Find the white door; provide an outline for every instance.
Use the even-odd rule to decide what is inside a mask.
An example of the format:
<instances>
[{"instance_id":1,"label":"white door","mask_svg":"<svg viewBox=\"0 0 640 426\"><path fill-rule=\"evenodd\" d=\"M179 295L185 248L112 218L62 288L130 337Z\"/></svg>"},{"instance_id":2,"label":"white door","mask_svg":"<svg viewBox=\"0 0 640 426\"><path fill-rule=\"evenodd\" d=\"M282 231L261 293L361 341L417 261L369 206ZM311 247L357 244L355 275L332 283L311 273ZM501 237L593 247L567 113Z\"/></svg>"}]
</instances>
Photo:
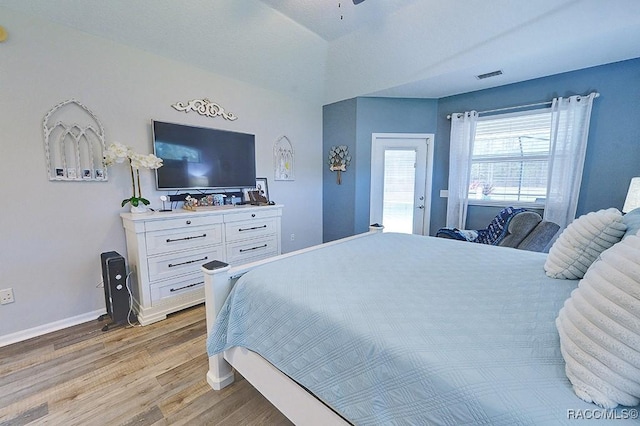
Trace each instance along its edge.
<instances>
[{"instance_id":1,"label":"white door","mask_svg":"<svg viewBox=\"0 0 640 426\"><path fill-rule=\"evenodd\" d=\"M411 233L424 235L429 233L430 210L433 149L433 134L388 134L374 133L372 138L371 186L370 207L370 222L384 225L384 232L392 232Z\"/></svg>"}]
</instances>

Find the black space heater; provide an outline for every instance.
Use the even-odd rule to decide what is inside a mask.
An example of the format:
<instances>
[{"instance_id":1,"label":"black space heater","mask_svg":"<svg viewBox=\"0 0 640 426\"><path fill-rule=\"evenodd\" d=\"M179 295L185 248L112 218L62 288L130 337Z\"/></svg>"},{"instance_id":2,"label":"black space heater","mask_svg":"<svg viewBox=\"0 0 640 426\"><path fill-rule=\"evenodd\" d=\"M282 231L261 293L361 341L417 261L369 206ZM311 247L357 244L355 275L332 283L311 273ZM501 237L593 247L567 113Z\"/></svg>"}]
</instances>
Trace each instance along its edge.
<instances>
[{"instance_id":1,"label":"black space heater","mask_svg":"<svg viewBox=\"0 0 640 426\"><path fill-rule=\"evenodd\" d=\"M100 316L97 320L102 321L107 317L111 317L111 322L103 327L101 331L108 331L111 326L125 325L128 321L130 296L127 286L127 276L125 258L115 251L101 253L101 259L103 283L107 314Z\"/></svg>"}]
</instances>

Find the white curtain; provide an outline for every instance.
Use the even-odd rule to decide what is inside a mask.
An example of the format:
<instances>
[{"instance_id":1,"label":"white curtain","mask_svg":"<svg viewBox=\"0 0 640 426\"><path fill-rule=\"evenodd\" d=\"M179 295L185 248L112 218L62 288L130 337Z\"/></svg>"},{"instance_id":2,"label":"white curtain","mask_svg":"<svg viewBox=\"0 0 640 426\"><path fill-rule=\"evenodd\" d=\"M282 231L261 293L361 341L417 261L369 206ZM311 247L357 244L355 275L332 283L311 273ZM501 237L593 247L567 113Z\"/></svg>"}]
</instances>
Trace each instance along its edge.
<instances>
[{"instance_id":1,"label":"white curtain","mask_svg":"<svg viewBox=\"0 0 640 426\"><path fill-rule=\"evenodd\" d=\"M446 226L460 229L464 229L466 220L467 212L471 158L473 150L473 144L478 114L475 110L467 112L451 114L450 160L449 171L447 215Z\"/></svg>"},{"instance_id":2,"label":"white curtain","mask_svg":"<svg viewBox=\"0 0 640 426\"><path fill-rule=\"evenodd\" d=\"M567 98L555 98L552 103L551 141L548 178L547 197L544 212L544 220L554 222L563 229L572 222L576 215L578 199L586 151L591 111L594 98L598 96L597 92L586 96L574 96Z\"/></svg>"}]
</instances>

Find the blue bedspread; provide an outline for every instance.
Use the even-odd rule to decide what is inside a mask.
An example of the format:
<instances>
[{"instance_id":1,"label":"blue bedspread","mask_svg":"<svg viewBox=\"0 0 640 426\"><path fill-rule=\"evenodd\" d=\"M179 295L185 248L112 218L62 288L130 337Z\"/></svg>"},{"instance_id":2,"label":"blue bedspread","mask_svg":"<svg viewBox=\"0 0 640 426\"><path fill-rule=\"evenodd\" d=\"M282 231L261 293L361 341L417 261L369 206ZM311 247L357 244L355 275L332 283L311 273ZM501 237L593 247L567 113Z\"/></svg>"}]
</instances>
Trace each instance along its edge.
<instances>
[{"instance_id":1,"label":"blue bedspread","mask_svg":"<svg viewBox=\"0 0 640 426\"><path fill-rule=\"evenodd\" d=\"M545 254L477 244L466 244L452 240L397 234L378 234L292 257L254 269L240 279L225 304L207 343L210 355L238 345L258 353L356 425L392 424L491 425L575 424L576 413L599 408L576 398L566 377L554 321L563 302L577 285L577 281L550 279L544 273Z\"/></svg>"}]
</instances>

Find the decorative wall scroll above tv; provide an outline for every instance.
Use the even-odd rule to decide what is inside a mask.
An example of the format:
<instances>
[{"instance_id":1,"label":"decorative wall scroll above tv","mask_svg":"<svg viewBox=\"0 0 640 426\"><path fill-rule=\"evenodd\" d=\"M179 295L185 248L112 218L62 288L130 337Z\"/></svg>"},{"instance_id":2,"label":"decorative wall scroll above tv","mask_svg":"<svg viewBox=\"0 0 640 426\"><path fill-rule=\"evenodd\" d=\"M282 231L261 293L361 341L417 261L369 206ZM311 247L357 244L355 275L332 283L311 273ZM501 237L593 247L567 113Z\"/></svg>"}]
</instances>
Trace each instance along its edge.
<instances>
[{"instance_id":1,"label":"decorative wall scroll above tv","mask_svg":"<svg viewBox=\"0 0 640 426\"><path fill-rule=\"evenodd\" d=\"M273 150L274 160L274 166L275 180L286 181L294 181L294 151L291 143L287 136L282 136L275 142Z\"/></svg>"},{"instance_id":2,"label":"decorative wall scroll above tv","mask_svg":"<svg viewBox=\"0 0 640 426\"><path fill-rule=\"evenodd\" d=\"M185 104L180 102L171 105L175 110L187 112L195 111L201 115L213 118L220 116L227 120L234 121L239 118L232 113L226 111L219 104L212 102L205 98L206 99L196 99L189 101Z\"/></svg>"},{"instance_id":3,"label":"decorative wall scroll above tv","mask_svg":"<svg viewBox=\"0 0 640 426\"><path fill-rule=\"evenodd\" d=\"M44 117L43 124L45 151L49 180L62 181L107 181L107 170L104 166L103 154L105 149L105 139L104 128L98 119L86 106L74 99L71 99L60 103L51 109Z\"/></svg>"}]
</instances>

